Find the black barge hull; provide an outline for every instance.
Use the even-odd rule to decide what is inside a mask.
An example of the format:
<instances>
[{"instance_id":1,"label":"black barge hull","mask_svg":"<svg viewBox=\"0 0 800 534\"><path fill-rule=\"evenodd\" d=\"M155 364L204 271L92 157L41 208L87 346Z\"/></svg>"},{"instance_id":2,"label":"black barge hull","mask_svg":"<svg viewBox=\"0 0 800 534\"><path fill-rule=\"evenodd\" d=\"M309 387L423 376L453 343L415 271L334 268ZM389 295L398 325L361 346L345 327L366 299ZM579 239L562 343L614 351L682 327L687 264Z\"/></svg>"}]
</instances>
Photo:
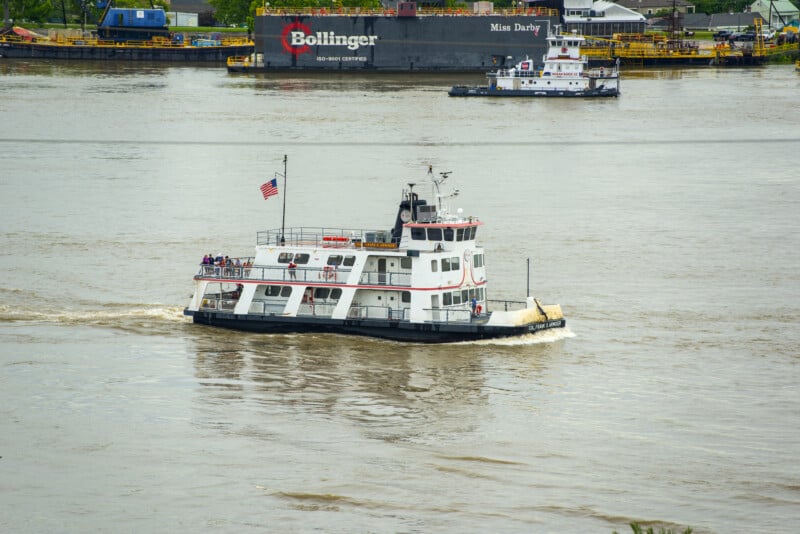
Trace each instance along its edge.
<instances>
[{"instance_id":1,"label":"black barge hull","mask_svg":"<svg viewBox=\"0 0 800 534\"><path fill-rule=\"evenodd\" d=\"M250 55L253 51L253 45L209 46L166 46L168 47L122 45L118 46L82 46L42 44L22 42L1 42L0 47L0 58L68 60L102 60L200 63L225 63L229 57Z\"/></svg>"},{"instance_id":2,"label":"black barge hull","mask_svg":"<svg viewBox=\"0 0 800 534\"><path fill-rule=\"evenodd\" d=\"M352 319L341 320L337 319L290 317L266 315L239 315L214 311L194 311L186 309L183 314L193 317L193 323L249 332L272 334L303 333L328 333L363 336L406 342L427 343L448 343L518 336L546 330L565 327L566 321L562 319L511 327L491 326L479 323L414 323L386 320Z\"/></svg>"},{"instance_id":3,"label":"black barge hull","mask_svg":"<svg viewBox=\"0 0 800 534\"><path fill-rule=\"evenodd\" d=\"M264 55L258 66L232 68L231 71L259 72L303 70L319 71L446 72L483 72L503 65L509 58L540 57L545 51L548 28L559 23L559 16L528 14L506 15L470 15L448 16L422 15L407 17L380 15L285 15L270 14L255 16L255 33L256 52Z\"/></svg>"}]
</instances>

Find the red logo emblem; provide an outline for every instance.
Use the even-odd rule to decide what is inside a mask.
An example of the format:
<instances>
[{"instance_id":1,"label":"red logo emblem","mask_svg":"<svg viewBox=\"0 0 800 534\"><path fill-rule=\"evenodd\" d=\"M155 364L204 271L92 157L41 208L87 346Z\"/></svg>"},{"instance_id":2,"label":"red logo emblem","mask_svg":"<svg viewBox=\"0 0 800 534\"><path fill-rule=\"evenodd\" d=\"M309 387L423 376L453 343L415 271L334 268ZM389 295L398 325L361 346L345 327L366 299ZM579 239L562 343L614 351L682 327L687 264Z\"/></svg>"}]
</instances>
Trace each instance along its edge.
<instances>
[{"instance_id":1,"label":"red logo emblem","mask_svg":"<svg viewBox=\"0 0 800 534\"><path fill-rule=\"evenodd\" d=\"M302 31L306 36L312 33L310 28L297 20L285 26L282 32L281 43L285 51L291 54L296 55L302 54L310 51L310 46L306 44L302 46L294 46L290 43L289 36L292 31Z\"/></svg>"}]
</instances>

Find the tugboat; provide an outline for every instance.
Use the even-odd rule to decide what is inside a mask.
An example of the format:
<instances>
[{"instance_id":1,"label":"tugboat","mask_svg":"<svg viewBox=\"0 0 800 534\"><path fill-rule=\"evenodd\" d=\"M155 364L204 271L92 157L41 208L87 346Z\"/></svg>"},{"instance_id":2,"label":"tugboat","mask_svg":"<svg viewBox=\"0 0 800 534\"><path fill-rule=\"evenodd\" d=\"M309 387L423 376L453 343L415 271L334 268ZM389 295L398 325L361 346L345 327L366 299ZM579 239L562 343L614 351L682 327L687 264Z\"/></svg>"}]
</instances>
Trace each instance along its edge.
<instances>
[{"instance_id":1,"label":"tugboat","mask_svg":"<svg viewBox=\"0 0 800 534\"><path fill-rule=\"evenodd\" d=\"M440 173L439 180L428 170L436 202L430 204L416 193L412 182L403 191L394 225L390 230L295 227L258 232L255 256L228 262L203 263L194 277L195 292L184 313L196 323L259 333L336 333L424 343L456 342L522 335L566 326L560 305L544 305L530 295L523 301L490 301L484 248L475 239L482 222L475 216L464 216L461 209L451 214L445 201L458 193L442 195L440 187L450 173ZM278 183L273 180L272 193Z\"/></svg>"},{"instance_id":2,"label":"tugboat","mask_svg":"<svg viewBox=\"0 0 800 534\"><path fill-rule=\"evenodd\" d=\"M493 97L615 97L619 95L619 64L609 67L588 68L588 58L581 55L581 47L586 39L574 31L568 35L562 34L557 26L555 32L547 37L548 51L543 57L543 67L537 68L532 60L527 58L509 69L501 69L487 74L488 86L454 86L449 91L449 96L466 97L470 96Z\"/></svg>"}]
</instances>

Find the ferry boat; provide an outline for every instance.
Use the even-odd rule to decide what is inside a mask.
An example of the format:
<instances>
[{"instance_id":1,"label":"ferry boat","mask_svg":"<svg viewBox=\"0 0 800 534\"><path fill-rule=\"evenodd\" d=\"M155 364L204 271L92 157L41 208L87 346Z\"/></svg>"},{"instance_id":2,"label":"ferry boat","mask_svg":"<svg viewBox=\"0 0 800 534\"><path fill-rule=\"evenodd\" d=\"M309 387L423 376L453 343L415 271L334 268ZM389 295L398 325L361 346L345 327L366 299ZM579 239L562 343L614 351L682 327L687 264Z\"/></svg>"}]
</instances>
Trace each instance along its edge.
<instances>
[{"instance_id":1,"label":"ferry boat","mask_svg":"<svg viewBox=\"0 0 800 534\"><path fill-rule=\"evenodd\" d=\"M619 95L619 64L588 69L588 58L581 54L581 45L585 42L585 38L574 31L570 34L562 34L557 27L555 32L547 37L547 52L543 57L543 66L537 67L531 59L526 59L507 69L499 69L487 74L488 86L454 86L448 91L449 96L464 97L472 96L493 97L615 97Z\"/></svg>"},{"instance_id":2,"label":"ferry boat","mask_svg":"<svg viewBox=\"0 0 800 534\"><path fill-rule=\"evenodd\" d=\"M257 233L255 255L227 265L201 264L194 278L195 292L184 314L192 317L194 323L262 333L331 333L368 336L400 341L431 343L453 342L522 335L566 326L560 305L544 305L531 296L520 302L490 300L485 252L476 239L482 223L477 217L463 215L461 208L452 214L445 201L453 195L441 195L440 187L450 173L440 173L439 180L428 170L436 202L430 204L416 193L412 182L403 192L392 230L299 227L274 229Z\"/></svg>"}]
</instances>

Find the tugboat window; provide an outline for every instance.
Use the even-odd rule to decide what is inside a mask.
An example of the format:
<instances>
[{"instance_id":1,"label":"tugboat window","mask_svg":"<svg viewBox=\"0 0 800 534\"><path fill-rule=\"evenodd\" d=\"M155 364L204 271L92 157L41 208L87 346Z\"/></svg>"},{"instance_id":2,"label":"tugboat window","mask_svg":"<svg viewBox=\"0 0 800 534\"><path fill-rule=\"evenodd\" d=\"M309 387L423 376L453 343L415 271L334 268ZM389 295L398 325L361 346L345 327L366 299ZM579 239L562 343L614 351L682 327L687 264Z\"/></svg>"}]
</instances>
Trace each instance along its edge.
<instances>
[{"instance_id":1,"label":"tugboat window","mask_svg":"<svg viewBox=\"0 0 800 534\"><path fill-rule=\"evenodd\" d=\"M427 228L427 236L428 240L433 241L442 241L442 228Z\"/></svg>"},{"instance_id":2,"label":"tugboat window","mask_svg":"<svg viewBox=\"0 0 800 534\"><path fill-rule=\"evenodd\" d=\"M298 264L307 264L309 260L310 256L309 254L305 253L297 253L294 258L294 262Z\"/></svg>"},{"instance_id":3,"label":"tugboat window","mask_svg":"<svg viewBox=\"0 0 800 534\"><path fill-rule=\"evenodd\" d=\"M413 240L424 240L426 239L426 235L425 228L412 227L411 230L411 236Z\"/></svg>"},{"instance_id":4,"label":"tugboat window","mask_svg":"<svg viewBox=\"0 0 800 534\"><path fill-rule=\"evenodd\" d=\"M355 262L355 256L345 256L343 261L343 265L346 266L353 266Z\"/></svg>"},{"instance_id":5,"label":"tugboat window","mask_svg":"<svg viewBox=\"0 0 800 534\"><path fill-rule=\"evenodd\" d=\"M445 228L444 231L444 240L447 241L453 241L454 239L454 232L452 228Z\"/></svg>"}]
</instances>

